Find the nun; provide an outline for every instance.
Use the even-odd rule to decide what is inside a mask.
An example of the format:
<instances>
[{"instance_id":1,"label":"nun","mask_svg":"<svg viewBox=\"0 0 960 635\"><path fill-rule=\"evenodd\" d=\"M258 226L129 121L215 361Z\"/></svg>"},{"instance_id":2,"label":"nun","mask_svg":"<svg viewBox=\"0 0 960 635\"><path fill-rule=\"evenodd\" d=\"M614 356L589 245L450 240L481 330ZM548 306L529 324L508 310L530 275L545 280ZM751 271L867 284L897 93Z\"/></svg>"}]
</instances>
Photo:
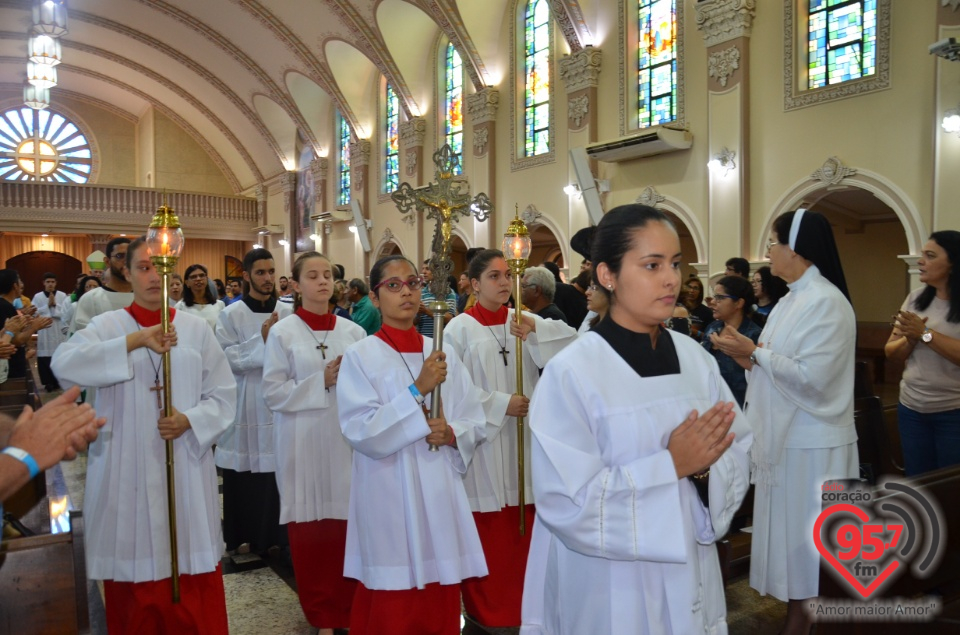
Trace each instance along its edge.
<instances>
[{"instance_id":1,"label":"nun","mask_svg":"<svg viewBox=\"0 0 960 635\"><path fill-rule=\"evenodd\" d=\"M813 525L821 509L821 486L825 480L857 478L859 464L853 413L855 348L855 318L830 223L822 214L801 209L778 216L768 251L771 273L787 281L790 291L771 312L757 344L729 326L710 337L714 346L735 359L747 370L748 385L744 409L755 435L751 458L752 480L756 483L750 585L763 595L769 594L789 604L784 634L809 633L810 621L803 608L806 600L817 596L820 558L812 538Z\"/></svg>"}]
</instances>

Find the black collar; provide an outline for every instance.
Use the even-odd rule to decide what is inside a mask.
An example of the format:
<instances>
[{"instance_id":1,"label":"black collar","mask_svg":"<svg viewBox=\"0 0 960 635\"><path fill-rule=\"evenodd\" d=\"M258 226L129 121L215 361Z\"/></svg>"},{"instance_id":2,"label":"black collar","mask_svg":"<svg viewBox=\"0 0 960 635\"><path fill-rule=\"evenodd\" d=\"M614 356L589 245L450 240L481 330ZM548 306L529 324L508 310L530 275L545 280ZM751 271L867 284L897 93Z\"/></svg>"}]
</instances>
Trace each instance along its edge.
<instances>
[{"instance_id":1,"label":"black collar","mask_svg":"<svg viewBox=\"0 0 960 635\"><path fill-rule=\"evenodd\" d=\"M634 332L619 325L608 315L606 319L600 321L592 330L598 334L624 359L636 373L642 377L662 376L680 373L679 359L670 334L660 326L656 348L652 347L650 334Z\"/></svg>"},{"instance_id":2,"label":"black collar","mask_svg":"<svg viewBox=\"0 0 960 635\"><path fill-rule=\"evenodd\" d=\"M277 298L272 296L264 301L255 299L249 294L241 295L240 301L247 305L253 313L271 313L275 310L277 302Z\"/></svg>"}]
</instances>

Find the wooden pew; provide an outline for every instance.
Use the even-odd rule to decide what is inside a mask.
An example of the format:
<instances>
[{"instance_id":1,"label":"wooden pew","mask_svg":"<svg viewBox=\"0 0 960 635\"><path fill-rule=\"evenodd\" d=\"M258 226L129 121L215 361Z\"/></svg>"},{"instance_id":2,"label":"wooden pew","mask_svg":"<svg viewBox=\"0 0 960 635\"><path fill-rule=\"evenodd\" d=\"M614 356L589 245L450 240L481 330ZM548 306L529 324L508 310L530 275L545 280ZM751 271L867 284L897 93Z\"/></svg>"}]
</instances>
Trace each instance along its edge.
<instances>
[{"instance_id":1,"label":"wooden pew","mask_svg":"<svg viewBox=\"0 0 960 635\"><path fill-rule=\"evenodd\" d=\"M43 535L12 539L0 543L0 635L19 635L27 633L39 635L67 635L90 633L83 535L84 529L82 512L70 512L71 529L69 533Z\"/></svg>"},{"instance_id":2,"label":"wooden pew","mask_svg":"<svg viewBox=\"0 0 960 635\"><path fill-rule=\"evenodd\" d=\"M841 622L823 622L817 625L817 635L873 635L877 633L894 633L901 635L960 632L960 505L955 504L957 493L960 489L960 466L954 466L925 474L910 480L908 484L920 485L937 500L941 509L941 520L946 528L940 535L946 542L944 555L936 570L929 578L923 579L914 578L911 571L906 571L880 594L871 598L918 598L933 594L941 596L939 603L942 608L940 615L932 622L911 623L907 622L865 622L861 623ZM851 592L837 583L832 573L821 567L819 582L821 598L847 599L852 597Z\"/></svg>"}]
</instances>

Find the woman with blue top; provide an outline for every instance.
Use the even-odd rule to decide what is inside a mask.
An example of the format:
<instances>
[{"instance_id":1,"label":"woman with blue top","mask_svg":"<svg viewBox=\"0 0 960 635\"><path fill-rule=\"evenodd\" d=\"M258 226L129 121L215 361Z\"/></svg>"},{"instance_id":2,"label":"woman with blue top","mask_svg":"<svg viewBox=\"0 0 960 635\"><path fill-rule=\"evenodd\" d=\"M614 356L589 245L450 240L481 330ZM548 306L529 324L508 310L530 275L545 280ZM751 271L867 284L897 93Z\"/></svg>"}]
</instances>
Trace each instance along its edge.
<instances>
[{"instance_id":1,"label":"woman with blue top","mask_svg":"<svg viewBox=\"0 0 960 635\"><path fill-rule=\"evenodd\" d=\"M743 407L747 384L745 370L730 356L713 346L710 336L721 332L727 325L756 343L762 330L751 320L751 313L755 298L749 282L740 276L727 276L720 279L714 287L713 315L716 319L706 327L702 346L716 358L722 376L733 393L739 406Z\"/></svg>"}]
</instances>

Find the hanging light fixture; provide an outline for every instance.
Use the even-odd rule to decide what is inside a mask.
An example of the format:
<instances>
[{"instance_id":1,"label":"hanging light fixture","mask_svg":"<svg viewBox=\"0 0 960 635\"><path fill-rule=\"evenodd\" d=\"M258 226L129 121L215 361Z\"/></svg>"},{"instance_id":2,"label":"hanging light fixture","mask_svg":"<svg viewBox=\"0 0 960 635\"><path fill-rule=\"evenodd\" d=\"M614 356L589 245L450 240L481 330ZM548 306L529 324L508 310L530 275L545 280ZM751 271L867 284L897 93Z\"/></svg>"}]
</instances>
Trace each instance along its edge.
<instances>
[{"instance_id":1,"label":"hanging light fixture","mask_svg":"<svg viewBox=\"0 0 960 635\"><path fill-rule=\"evenodd\" d=\"M61 63L62 59L62 46L59 39L51 37L45 34L31 36L28 41L28 54L29 60L37 64L44 64L54 66Z\"/></svg>"},{"instance_id":2,"label":"hanging light fixture","mask_svg":"<svg viewBox=\"0 0 960 635\"><path fill-rule=\"evenodd\" d=\"M26 106L37 110L41 110L47 108L50 102L49 88L39 88L29 83L24 83L24 102Z\"/></svg>"},{"instance_id":3,"label":"hanging light fixture","mask_svg":"<svg viewBox=\"0 0 960 635\"><path fill-rule=\"evenodd\" d=\"M34 62L27 62L27 81L34 86L41 89L45 88L48 89L57 86L57 71L56 67L48 64L38 64Z\"/></svg>"},{"instance_id":4,"label":"hanging light fixture","mask_svg":"<svg viewBox=\"0 0 960 635\"><path fill-rule=\"evenodd\" d=\"M33 22L33 34L45 34L53 38L58 38L68 33L67 24L67 8L65 0L34 0L32 8Z\"/></svg>"}]
</instances>

